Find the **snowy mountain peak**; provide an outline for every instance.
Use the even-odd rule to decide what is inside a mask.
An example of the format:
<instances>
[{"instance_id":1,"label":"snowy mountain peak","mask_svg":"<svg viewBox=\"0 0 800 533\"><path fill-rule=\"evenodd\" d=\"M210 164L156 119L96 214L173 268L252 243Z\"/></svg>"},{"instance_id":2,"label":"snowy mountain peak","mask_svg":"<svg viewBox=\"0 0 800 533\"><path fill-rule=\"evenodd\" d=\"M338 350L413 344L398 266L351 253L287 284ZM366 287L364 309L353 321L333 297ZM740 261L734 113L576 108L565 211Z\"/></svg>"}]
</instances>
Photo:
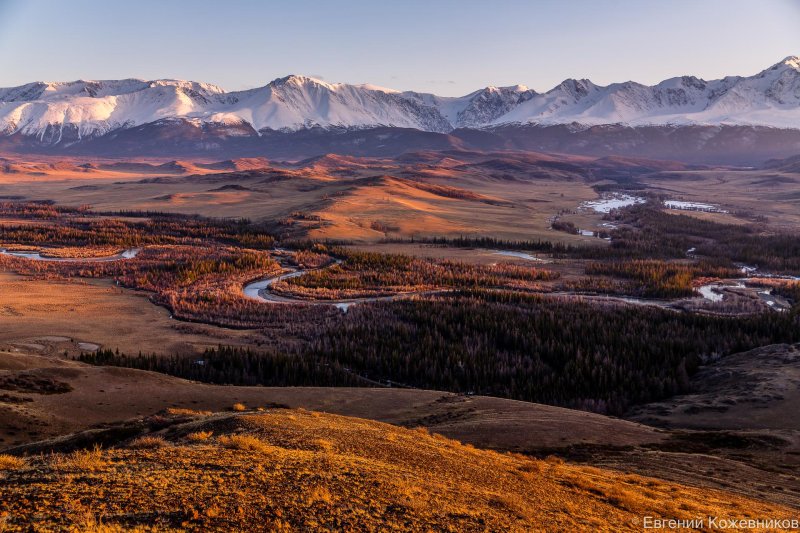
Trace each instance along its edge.
<instances>
[{"instance_id":1,"label":"snowy mountain peak","mask_svg":"<svg viewBox=\"0 0 800 533\"><path fill-rule=\"evenodd\" d=\"M201 92L207 94L225 94L225 90L218 86L208 83L181 80L169 79L161 79L148 82L147 83L149 87L174 87L181 90Z\"/></svg>"},{"instance_id":2,"label":"snowy mountain peak","mask_svg":"<svg viewBox=\"0 0 800 533\"><path fill-rule=\"evenodd\" d=\"M761 78L766 77L779 76L787 72L793 74L800 72L800 56L787 56L786 58L753 76Z\"/></svg>"},{"instance_id":3,"label":"snowy mountain peak","mask_svg":"<svg viewBox=\"0 0 800 533\"><path fill-rule=\"evenodd\" d=\"M330 90L335 90L335 86L318 79L312 77L301 75L292 74L275 80L269 84L272 85L289 85L302 87L303 86L319 86L324 87Z\"/></svg>"},{"instance_id":4,"label":"snowy mountain peak","mask_svg":"<svg viewBox=\"0 0 800 533\"><path fill-rule=\"evenodd\" d=\"M708 125L735 124L800 129L800 56L791 56L751 77L734 76L708 81L692 76L673 77L651 87L630 81L601 87L586 79L568 79L543 94L522 85L487 87L461 97L446 97L410 91L400 92L368 84L358 85L330 83L309 76L291 75L275 80L263 87L230 93L213 84L171 79L80 80L69 82L36 82L0 90L0 134L18 134L37 137L43 142L70 142L144 124L167 121L189 123L198 127L206 124L237 125L236 135L269 130L297 130L311 128L366 128L384 126L445 133L458 128L483 128L509 124L570 124L587 125L624 123L628 125L697 124Z\"/></svg>"},{"instance_id":5,"label":"snowy mountain peak","mask_svg":"<svg viewBox=\"0 0 800 533\"><path fill-rule=\"evenodd\" d=\"M389 94L399 94L401 91L376 85L374 84L364 83L366 84L361 84L354 86L366 90L383 92Z\"/></svg>"},{"instance_id":6,"label":"snowy mountain peak","mask_svg":"<svg viewBox=\"0 0 800 533\"><path fill-rule=\"evenodd\" d=\"M597 85L587 79L566 79L555 88L548 92L549 93L557 91L563 91L572 96L579 99L589 95L592 92L598 89Z\"/></svg>"},{"instance_id":7,"label":"snowy mountain peak","mask_svg":"<svg viewBox=\"0 0 800 533\"><path fill-rule=\"evenodd\" d=\"M800 56L793 55L795 56L788 56L782 61L777 65L783 65L794 69L800 71Z\"/></svg>"},{"instance_id":8,"label":"snowy mountain peak","mask_svg":"<svg viewBox=\"0 0 800 533\"><path fill-rule=\"evenodd\" d=\"M487 86L484 90L489 92L504 93L519 93L526 92L530 90L527 86L518 84L511 86Z\"/></svg>"}]
</instances>

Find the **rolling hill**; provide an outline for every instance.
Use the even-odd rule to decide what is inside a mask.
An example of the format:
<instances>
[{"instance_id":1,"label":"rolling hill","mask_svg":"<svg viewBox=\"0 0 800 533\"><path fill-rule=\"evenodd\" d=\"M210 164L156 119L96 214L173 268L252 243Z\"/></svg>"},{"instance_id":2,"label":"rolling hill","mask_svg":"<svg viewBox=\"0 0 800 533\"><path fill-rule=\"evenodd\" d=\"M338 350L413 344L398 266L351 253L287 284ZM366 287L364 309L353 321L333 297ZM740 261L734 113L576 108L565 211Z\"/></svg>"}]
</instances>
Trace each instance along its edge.
<instances>
[{"instance_id":1,"label":"rolling hill","mask_svg":"<svg viewBox=\"0 0 800 533\"><path fill-rule=\"evenodd\" d=\"M410 430L376 422L300 410L269 409L265 411L219 414L178 409L146 421L140 434L126 435L111 447L73 450L69 439L51 445L54 453L27 457L0 455L0 513L7 531L24 530L34 519L41 528L116 531L124 528L219 531L244 530L350 530L527 531L533 529L559 530L640 531L645 516L688 519L711 516L726 520L753 517L792 518L794 511L781 505L755 501L723 491L693 488L670 482L608 470L567 464L557 459L540 460L476 449L420 429Z\"/></svg>"}]
</instances>

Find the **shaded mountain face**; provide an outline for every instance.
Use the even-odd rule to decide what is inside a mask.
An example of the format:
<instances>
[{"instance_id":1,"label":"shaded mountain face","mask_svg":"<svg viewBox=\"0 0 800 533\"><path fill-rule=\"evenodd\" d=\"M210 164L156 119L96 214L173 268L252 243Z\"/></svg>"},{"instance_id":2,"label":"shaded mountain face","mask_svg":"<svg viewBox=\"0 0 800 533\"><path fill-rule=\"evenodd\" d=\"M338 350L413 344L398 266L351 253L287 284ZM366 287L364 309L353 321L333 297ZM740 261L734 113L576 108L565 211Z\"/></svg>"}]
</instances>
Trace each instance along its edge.
<instances>
[{"instance_id":1,"label":"shaded mountain face","mask_svg":"<svg viewBox=\"0 0 800 533\"><path fill-rule=\"evenodd\" d=\"M235 135L247 128L212 124L199 124L178 120L166 120L114 131L109 134L83 138L78 142L51 144L40 143L39 138L19 135L0 137L0 151L16 154L122 158L148 157L221 159L259 157L277 160L298 160L330 153L353 156L392 157L408 152L422 151L469 150L483 151L514 150L594 156L618 156L680 161L694 164L760 166L765 161L800 154L800 130L745 126L640 126L608 125L576 128L572 125L509 125L483 129L460 128L449 133L427 132L412 128L382 127L362 129L330 128L312 128L286 132L266 130L245 135ZM77 131L50 131L44 136L57 135L77 137Z\"/></svg>"},{"instance_id":2,"label":"shaded mountain face","mask_svg":"<svg viewBox=\"0 0 800 533\"><path fill-rule=\"evenodd\" d=\"M0 150L91 153L102 155L155 155L172 150L171 155L279 156L306 157L339 149L358 155L391 155L410 149L468 146L472 148L525 148L536 138L533 149L558 149L573 153L592 153L601 148L608 154L633 155L656 136L660 144L646 147L648 157L681 158L683 152L699 152L718 141L722 131L742 134L731 154L745 163L792 155L800 150L795 141L800 125L800 57L790 57L753 76L707 81L689 76L669 79L651 87L631 82L599 86L588 80L567 80L543 94L523 86L486 88L462 97L443 97L427 93L401 92L368 85L331 84L305 76L287 76L256 89L229 93L211 84L177 80L122 80L51 83L38 82L0 90ZM728 162L728 155L707 157L707 162ZM676 132L691 132L686 140L660 138L677 136ZM765 145L767 138L776 145L771 149ZM780 134L768 133L768 129L782 130ZM675 152L664 151L669 144Z\"/></svg>"}]
</instances>

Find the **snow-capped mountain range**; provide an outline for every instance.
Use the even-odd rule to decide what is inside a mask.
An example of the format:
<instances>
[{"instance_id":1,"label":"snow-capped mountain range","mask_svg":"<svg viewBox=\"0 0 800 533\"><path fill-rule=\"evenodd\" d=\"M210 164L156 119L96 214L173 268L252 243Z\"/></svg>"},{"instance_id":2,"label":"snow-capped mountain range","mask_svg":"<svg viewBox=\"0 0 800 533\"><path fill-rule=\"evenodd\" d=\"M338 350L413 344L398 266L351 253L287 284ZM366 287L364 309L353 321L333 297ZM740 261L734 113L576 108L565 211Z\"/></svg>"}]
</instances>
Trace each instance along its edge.
<instances>
[{"instance_id":1,"label":"snow-capped mountain range","mask_svg":"<svg viewBox=\"0 0 800 533\"><path fill-rule=\"evenodd\" d=\"M444 97L425 93L403 92L367 85L332 84L312 78L294 75L278 79L261 88L229 93L212 84L175 80L146 81L134 79L108 81L38 82L0 90L0 134L33 137L49 144L70 143L160 121L176 120L200 127L213 124L226 129L228 136L257 135L265 131L293 132L317 127L358 129L380 127L410 128L426 132L447 133L460 128L478 129L531 124L543 126L563 124L585 125L622 124L629 126L676 125L740 125L800 129L800 57L792 56L751 77L732 76L710 81L688 76L669 79L651 87L632 82L599 86L588 80L568 79L543 94L523 86L489 87L461 97Z\"/></svg>"}]
</instances>

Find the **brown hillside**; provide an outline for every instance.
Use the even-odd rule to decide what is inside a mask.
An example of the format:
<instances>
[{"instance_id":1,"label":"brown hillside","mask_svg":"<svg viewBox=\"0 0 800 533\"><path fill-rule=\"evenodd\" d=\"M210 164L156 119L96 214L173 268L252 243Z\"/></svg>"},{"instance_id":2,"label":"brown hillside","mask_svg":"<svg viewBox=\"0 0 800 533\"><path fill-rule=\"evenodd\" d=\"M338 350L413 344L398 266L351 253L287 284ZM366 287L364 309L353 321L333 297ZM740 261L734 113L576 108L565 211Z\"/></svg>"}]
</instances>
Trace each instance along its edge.
<instances>
[{"instance_id":1,"label":"brown hillside","mask_svg":"<svg viewBox=\"0 0 800 533\"><path fill-rule=\"evenodd\" d=\"M200 414L178 411L148 420L154 433L126 440L111 449L35 455L20 461L10 456L1 457L0 512L8 531L28 530L35 522L38 531L75 529L112 531L145 525L162 530L239 531L393 530L436 531L640 531L642 516L697 517L791 517L790 509L757 502L723 492L698 489L634 475L476 449L421 430L408 430L377 422L305 411L276 410L262 413Z\"/></svg>"}]
</instances>

